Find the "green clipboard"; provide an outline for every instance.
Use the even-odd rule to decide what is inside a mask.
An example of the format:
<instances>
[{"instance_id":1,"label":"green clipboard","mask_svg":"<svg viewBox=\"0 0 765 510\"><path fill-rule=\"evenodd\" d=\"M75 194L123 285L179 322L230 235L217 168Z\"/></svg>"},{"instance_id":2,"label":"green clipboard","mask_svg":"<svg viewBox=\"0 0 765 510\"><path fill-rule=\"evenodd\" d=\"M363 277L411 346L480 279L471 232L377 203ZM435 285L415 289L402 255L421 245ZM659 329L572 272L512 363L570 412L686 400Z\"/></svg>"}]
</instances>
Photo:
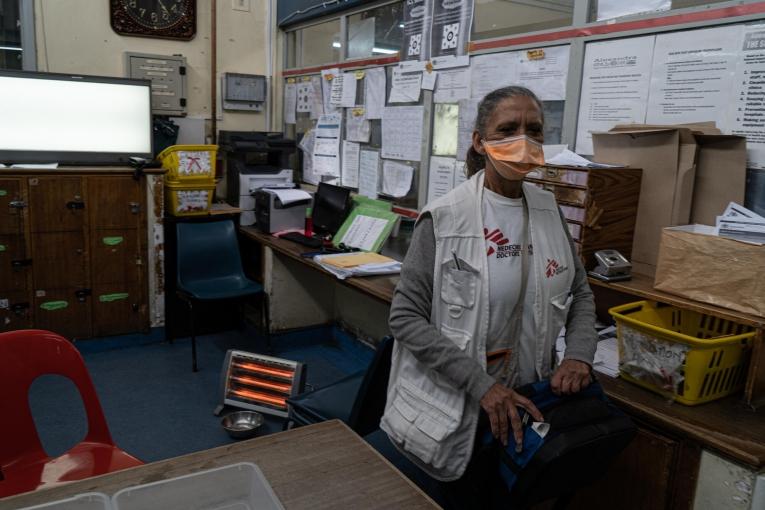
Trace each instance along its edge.
<instances>
[{"instance_id":1,"label":"green clipboard","mask_svg":"<svg viewBox=\"0 0 765 510\"><path fill-rule=\"evenodd\" d=\"M365 251L379 252L392 230L398 218L397 214L380 207L361 205L354 208L333 238L333 245L338 246L342 243L348 246L359 248ZM363 231L371 232L366 228L358 228L362 226L366 227L373 226L371 233L364 235ZM385 222L381 229L381 220ZM358 241L363 241L363 245L359 245Z\"/></svg>"}]
</instances>

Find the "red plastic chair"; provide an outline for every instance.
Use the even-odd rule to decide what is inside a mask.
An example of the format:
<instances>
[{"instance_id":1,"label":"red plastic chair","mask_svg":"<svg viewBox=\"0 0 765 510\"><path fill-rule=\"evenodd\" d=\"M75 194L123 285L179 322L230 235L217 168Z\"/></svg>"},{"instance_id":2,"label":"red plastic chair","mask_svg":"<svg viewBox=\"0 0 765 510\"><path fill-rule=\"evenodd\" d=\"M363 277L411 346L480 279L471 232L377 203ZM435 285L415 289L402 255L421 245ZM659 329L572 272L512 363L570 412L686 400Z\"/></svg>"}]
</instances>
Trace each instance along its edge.
<instances>
[{"instance_id":1,"label":"red plastic chair","mask_svg":"<svg viewBox=\"0 0 765 510\"><path fill-rule=\"evenodd\" d=\"M142 462L116 447L112 439L96 392L82 357L69 341L54 333L40 330L24 330L0 334L0 431L0 498L45 487L82 479L144 464ZM84 440L59 457L52 458L45 453L39 438L30 408L28 394L31 385L36 378L46 374L61 375L71 380L79 390L87 414L88 432Z\"/></svg>"}]
</instances>

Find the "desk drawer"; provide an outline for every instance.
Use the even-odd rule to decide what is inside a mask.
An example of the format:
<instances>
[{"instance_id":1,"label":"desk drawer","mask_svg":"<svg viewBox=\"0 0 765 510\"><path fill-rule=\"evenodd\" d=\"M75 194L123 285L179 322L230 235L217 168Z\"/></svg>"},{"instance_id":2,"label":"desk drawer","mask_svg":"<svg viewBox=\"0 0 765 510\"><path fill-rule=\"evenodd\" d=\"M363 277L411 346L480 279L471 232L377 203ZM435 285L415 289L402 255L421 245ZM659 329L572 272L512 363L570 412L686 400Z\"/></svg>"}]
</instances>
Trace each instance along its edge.
<instances>
[{"instance_id":1,"label":"desk drawer","mask_svg":"<svg viewBox=\"0 0 765 510\"><path fill-rule=\"evenodd\" d=\"M581 241L582 226L578 224L567 222L567 224L569 231L571 235L575 241Z\"/></svg>"},{"instance_id":2,"label":"desk drawer","mask_svg":"<svg viewBox=\"0 0 765 510\"><path fill-rule=\"evenodd\" d=\"M588 171L585 169L580 170L550 167L541 167L527 174L529 177L545 181L557 183L571 184L581 186L587 186L588 178Z\"/></svg>"},{"instance_id":3,"label":"desk drawer","mask_svg":"<svg viewBox=\"0 0 765 510\"><path fill-rule=\"evenodd\" d=\"M565 205L560 205L560 208L564 216L567 220L579 222L584 223L586 215L586 209L582 207L571 206Z\"/></svg>"},{"instance_id":4,"label":"desk drawer","mask_svg":"<svg viewBox=\"0 0 765 510\"><path fill-rule=\"evenodd\" d=\"M553 193L557 201L576 205L580 206L584 206L586 202L587 190L572 187L564 185L554 184L538 181L529 180L537 186Z\"/></svg>"}]
</instances>

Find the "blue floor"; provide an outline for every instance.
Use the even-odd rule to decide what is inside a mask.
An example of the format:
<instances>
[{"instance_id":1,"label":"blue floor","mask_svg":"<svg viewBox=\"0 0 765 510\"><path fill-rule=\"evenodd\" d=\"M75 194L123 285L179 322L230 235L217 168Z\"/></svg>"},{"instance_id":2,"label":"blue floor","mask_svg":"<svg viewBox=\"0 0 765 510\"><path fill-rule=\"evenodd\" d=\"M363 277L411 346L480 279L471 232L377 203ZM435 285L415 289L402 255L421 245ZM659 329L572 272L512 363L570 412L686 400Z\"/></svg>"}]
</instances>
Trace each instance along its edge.
<instances>
[{"instance_id":1,"label":"blue floor","mask_svg":"<svg viewBox=\"0 0 765 510\"><path fill-rule=\"evenodd\" d=\"M96 388L113 437L118 446L147 463L218 446L233 442L220 426L220 418L213 415L214 408L221 402L220 373L227 349L239 349L266 353L265 345L253 330L242 332L234 331L200 337L197 341L200 372L192 373L190 339L181 339L172 344L161 342L161 330L147 336L131 336L81 341L76 344L82 353ZM373 350L336 328L326 327L272 336L272 355L307 363L307 383L320 387L366 367L372 358ZM81 440L86 433L87 425L79 395L69 381L57 376L45 376L35 382L30 392L30 402L43 445L49 455L59 455ZM282 419L267 417L260 435L282 430Z\"/></svg>"}]
</instances>

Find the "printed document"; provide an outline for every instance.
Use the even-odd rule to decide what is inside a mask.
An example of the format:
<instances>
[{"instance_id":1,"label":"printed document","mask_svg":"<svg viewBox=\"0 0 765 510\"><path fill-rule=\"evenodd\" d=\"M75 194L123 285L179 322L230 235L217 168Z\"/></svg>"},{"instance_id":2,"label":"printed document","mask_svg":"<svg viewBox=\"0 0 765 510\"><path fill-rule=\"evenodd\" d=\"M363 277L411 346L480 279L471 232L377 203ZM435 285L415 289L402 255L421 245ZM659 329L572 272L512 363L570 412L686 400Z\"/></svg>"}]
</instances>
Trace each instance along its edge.
<instances>
[{"instance_id":1,"label":"printed document","mask_svg":"<svg viewBox=\"0 0 765 510\"><path fill-rule=\"evenodd\" d=\"M745 136L747 140L747 152L748 168L765 169L765 24L743 26L742 40L739 46L740 52L737 64L732 100L728 110L728 121L726 125L730 127L732 134Z\"/></svg>"},{"instance_id":2,"label":"printed document","mask_svg":"<svg viewBox=\"0 0 765 510\"><path fill-rule=\"evenodd\" d=\"M287 124L296 124L296 112L297 90L297 85L294 83L286 83L284 91L284 122Z\"/></svg>"},{"instance_id":3,"label":"printed document","mask_svg":"<svg viewBox=\"0 0 765 510\"><path fill-rule=\"evenodd\" d=\"M592 132L603 132L609 130L618 124L645 123L655 36L650 36L591 43L586 45L576 143L576 153L588 155L593 155Z\"/></svg>"},{"instance_id":4,"label":"printed document","mask_svg":"<svg viewBox=\"0 0 765 510\"><path fill-rule=\"evenodd\" d=\"M365 92L364 104L366 112L366 119L381 119L385 103L386 79L386 72L385 68L379 67L365 70L365 76L364 80Z\"/></svg>"},{"instance_id":5,"label":"printed document","mask_svg":"<svg viewBox=\"0 0 765 510\"><path fill-rule=\"evenodd\" d=\"M415 102L419 101L420 92L421 90L422 72L405 72L397 67L393 69L393 78L391 90L389 98L389 103L400 103Z\"/></svg>"},{"instance_id":6,"label":"printed document","mask_svg":"<svg viewBox=\"0 0 765 510\"><path fill-rule=\"evenodd\" d=\"M506 52L504 53L498 53L482 55L471 57L471 69L470 73L471 77L471 97L481 99L490 92L498 88L510 85L519 84L519 64L518 60L519 56L519 52Z\"/></svg>"},{"instance_id":7,"label":"printed document","mask_svg":"<svg viewBox=\"0 0 765 510\"><path fill-rule=\"evenodd\" d=\"M566 82L569 63L569 45L558 46L518 51L518 70L519 74L518 81L526 87L530 89L543 101L560 101L566 99Z\"/></svg>"},{"instance_id":8,"label":"printed document","mask_svg":"<svg viewBox=\"0 0 765 510\"><path fill-rule=\"evenodd\" d=\"M428 191L427 202L429 203L438 198L444 195L450 191L454 185L454 177L456 162L455 158L432 156L430 159L430 168L428 182Z\"/></svg>"},{"instance_id":9,"label":"printed document","mask_svg":"<svg viewBox=\"0 0 765 510\"><path fill-rule=\"evenodd\" d=\"M471 71L470 67L465 67L439 71L439 76L434 95L434 103L455 103L461 100L470 98L470 93Z\"/></svg>"},{"instance_id":10,"label":"printed document","mask_svg":"<svg viewBox=\"0 0 765 510\"><path fill-rule=\"evenodd\" d=\"M383 180L382 193L389 196L397 198L406 196L411 188L412 179L414 172L413 167L392 161L383 161Z\"/></svg>"},{"instance_id":11,"label":"printed document","mask_svg":"<svg viewBox=\"0 0 765 510\"><path fill-rule=\"evenodd\" d=\"M342 143L342 161L341 184L346 187L357 188L359 184L359 166L360 144L344 140Z\"/></svg>"},{"instance_id":12,"label":"printed document","mask_svg":"<svg viewBox=\"0 0 765 510\"><path fill-rule=\"evenodd\" d=\"M383 114L382 125L382 158L415 161L421 160L424 106L406 106L404 107L386 107Z\"/></svg>"},{"instance_id":13,"label":"printed document","mask_svg":"<svg viewBox=\"0 0 765 510\"><path fill-rule=\"evenodd\" d=\"M359 167L359 177L358 190L359 194L370 198L377 199L378 195L379 167L379 152L374 151L360 150Z\"/></svg>"}]
</instances>

